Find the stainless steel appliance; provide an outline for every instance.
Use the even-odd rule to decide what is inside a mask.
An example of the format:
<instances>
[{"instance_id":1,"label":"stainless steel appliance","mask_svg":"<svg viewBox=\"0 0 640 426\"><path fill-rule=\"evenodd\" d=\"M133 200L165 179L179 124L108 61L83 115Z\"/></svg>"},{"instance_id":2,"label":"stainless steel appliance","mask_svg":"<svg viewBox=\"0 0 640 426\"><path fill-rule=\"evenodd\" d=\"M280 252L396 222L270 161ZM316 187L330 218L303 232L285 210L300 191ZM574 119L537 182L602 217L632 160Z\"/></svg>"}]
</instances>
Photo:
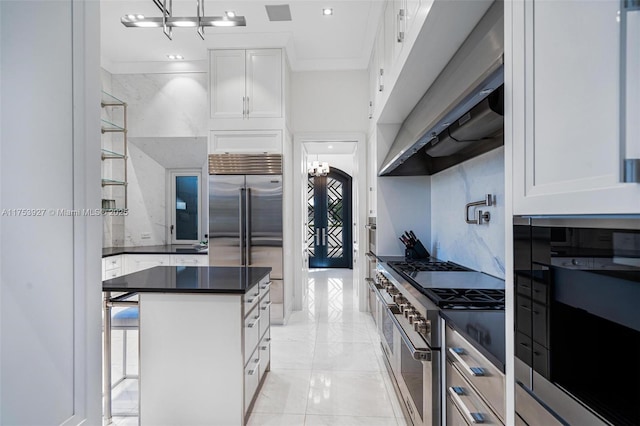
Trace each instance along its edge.
<instances>
[{"instance_id":1,"label":"stainless steel appliance","mask_svg":"<svg viewBox=\"0 0 640 426\"><path fill-rule=\"evenodd\" d=\"M238 155L223 154L209 156L209 266L262 266L271 267L271 320L277 322L283 319L284 296L283 291L283 244L282 163L280 155Z\"/></svg>"},{"instance_id":2,"label":"stainless steel appliance","mask_svg":"<svg viewBox=\"0 0 640 426\"><path fill-rule=\"evenodd\" d=\"M640 296L640 219L533 219L515 217L514 222L514 278L516 334L515 338L516 410L522 421L529 423L542 412L557 424L599 424L640 425L640 370L631 364L640 358L640 316L637 309Z\"/></svg>"},{"instance_id":3,"label":"stainless steel appliance","mask_svg":"<svg viewBox=\"0 0 640 426\"><path fill-rule=\"evenodd\" d=\"M430 175L503 145L503 95L504 9L503 2L496 0L404 121L379 171L379 175Z\"/></svg>"},{"instance_id":4,"label":"stainless steel appliance","mask_svg":"<svg viewBox=\"0 0 640 426\"><path fill-rule=\"evenodd\" d=\"M381 342L386 358L387 368L395 379L396 389L402 400L406 418L415 426L441 425L441 347L442 343L440 309L444 307L451 309L470 309L474 308L495 309L504 309L504 285L503 281L449 262L444 262L431 258L424 261L405 262L392 260L378 262L376 280L369 285L378 296Z\"/></svg>"}]
</instances>

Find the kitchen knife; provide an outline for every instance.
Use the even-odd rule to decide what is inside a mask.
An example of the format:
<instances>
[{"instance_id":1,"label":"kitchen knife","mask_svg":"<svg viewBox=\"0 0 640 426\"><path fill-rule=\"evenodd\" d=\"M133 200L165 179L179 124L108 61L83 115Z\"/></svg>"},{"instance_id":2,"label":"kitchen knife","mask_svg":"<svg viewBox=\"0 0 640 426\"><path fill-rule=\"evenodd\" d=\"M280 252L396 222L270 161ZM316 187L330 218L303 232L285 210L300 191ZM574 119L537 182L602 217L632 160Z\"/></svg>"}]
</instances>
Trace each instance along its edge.
<instances>
[{"instance_id":1,"label":"kitchen knife","mask_svg":"<svg viewBox=\"0 0 640 426\"><path fill-rule=\"evenodd\" d=\"M416 236L412 230L410 230L409 233L412 238L414 242L414 243L418 241L417 237Z\"/></svg>"}]
</instances>

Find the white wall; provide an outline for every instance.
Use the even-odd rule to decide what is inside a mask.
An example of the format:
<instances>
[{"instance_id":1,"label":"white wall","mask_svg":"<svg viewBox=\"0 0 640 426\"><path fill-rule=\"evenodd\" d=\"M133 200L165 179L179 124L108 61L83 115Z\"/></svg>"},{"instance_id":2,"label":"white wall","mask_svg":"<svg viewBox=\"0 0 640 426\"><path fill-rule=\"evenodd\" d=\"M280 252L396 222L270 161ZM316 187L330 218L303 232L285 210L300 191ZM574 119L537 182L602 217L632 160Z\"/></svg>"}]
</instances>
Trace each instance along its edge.
<instances>
[{"instance_id":1,"label":"white wall","mask_svg":"<svg viewBox=\"0 0 640 426\"><path fill-rule=\"evenodd\" d=\"M302 132L359 132L366 133L368 124L368 71L356 71L291 72L291 98L292 129L294 134Z\"/></svg>"},{"instance_id":2,"label":"white wall","mask_svg":"<svg viewBox=\"0 0 640 426\"><path fill-rule=\"evenodd\" d=\"M27 213L3 214L0 220L0 424L15 425L101 424L100 253L100 216L59 214L56 209L100 209L100 188L99 3L91 1L0 1L0 103L0 183L0 208L5 209L36 209ZM32 213L42 211L43 217Z\"/></svg>"},{"instance_id":3,"label":"white wall","mask_svg":"<svg viewBox=\"0 0 640 426\"><path fill-rule=\"evenodd\" d=\"M490 152L443 171L431 177L431 224L432 230L431 249L434 256L444 260L449 260L503 279L505 274L505 229L504 148L499 148ZM481 210L489 212L491 216L489 224L477 225L466 224L464 216L466 203L482 200L486 194L493 194L496 199L496 205L489 207L480 207Z\"/></svg>"},{"instance_id":4,"label":"white wall","mask_svg":"<svg viewBox=\"0 0 640 426\"><path fill-rule=\"evenodd\" d=\"M208 104L207 73L186 73L184 74L112 74L112 88L113 94L128 103L128 137L185 137L208 136Z\"/></svg>"}]
</instances>

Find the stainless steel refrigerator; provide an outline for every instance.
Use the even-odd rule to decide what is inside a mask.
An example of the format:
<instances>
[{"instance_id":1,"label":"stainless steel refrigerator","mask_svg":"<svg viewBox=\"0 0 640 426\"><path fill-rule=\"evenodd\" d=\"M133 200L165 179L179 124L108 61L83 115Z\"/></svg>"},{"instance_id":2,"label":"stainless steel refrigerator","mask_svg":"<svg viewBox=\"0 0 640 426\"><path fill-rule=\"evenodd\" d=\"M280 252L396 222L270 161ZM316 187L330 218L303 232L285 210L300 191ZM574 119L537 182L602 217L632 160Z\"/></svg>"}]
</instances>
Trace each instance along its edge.
<instances>
[{"instance_id":1,"label":"stainless steel refrigerator","mask_svg":"<svg viewBox=\"0 0 640 426\"><path fill-rule=\"evenodd\" d=\"M273 156L280 160L280 156L209 155L209 266L262 266L271 267L271 318L275 323L283 319L283 240L282 236L283 224L283 209L281 165L274 167ZM253 174L239 174L247 171Z\"/></svg>"}]
</instances>

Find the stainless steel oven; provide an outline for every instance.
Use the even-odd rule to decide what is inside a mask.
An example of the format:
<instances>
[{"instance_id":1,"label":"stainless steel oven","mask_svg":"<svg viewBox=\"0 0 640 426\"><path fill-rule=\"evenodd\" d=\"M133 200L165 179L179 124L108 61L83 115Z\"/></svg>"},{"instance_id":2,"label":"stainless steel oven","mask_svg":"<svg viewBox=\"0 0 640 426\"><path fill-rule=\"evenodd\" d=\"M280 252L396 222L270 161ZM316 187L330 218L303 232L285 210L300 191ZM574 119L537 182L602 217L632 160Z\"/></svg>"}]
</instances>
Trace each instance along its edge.
<instances>
[{"instance_id":1,"label":"stainless steel oven","mask_svg":"<svg viewBox=\"0 0 640 426\"><path fill-rule=\"evenodd\" d=\"M637 311L640 298L640 219L544 219L514 218L514 262L516 386L516 410L526 423L532 404L546 409L551 416L570 424L601 424L640 425L640 369L631 365L640 358L640 316Z\"/></svg>"},{"instance_id":2,"label":"stainless steel oven","mask_svg":"<svg viewBox=\"0 0 640 426\"><path fill-rule=\"evenodd\" d=\"M434 403L439 391L438 369L440 360L439 356L440 352L432 350L419 333L414 330L412 326L395 305L385 307L382 323L382 337L381 342L386 358L387 367L395 381L395 385L403 403L402 407L406 417L410 420L413 426L421 426L434 425Z\"/></svg>"}]
</instances>

